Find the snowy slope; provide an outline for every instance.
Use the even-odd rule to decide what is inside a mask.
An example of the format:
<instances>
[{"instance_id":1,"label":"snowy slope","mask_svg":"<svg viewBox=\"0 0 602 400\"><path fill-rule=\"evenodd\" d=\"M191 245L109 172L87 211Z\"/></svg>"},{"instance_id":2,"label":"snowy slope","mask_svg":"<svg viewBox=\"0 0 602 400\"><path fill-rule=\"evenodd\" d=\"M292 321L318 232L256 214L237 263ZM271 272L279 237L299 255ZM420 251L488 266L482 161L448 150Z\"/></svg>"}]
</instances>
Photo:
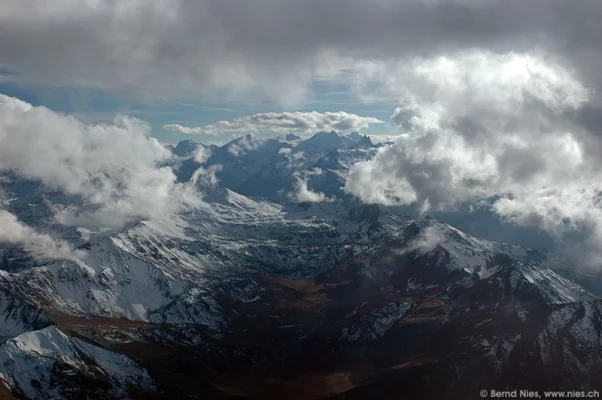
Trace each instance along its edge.
<instances>
[{"instance_id":1,"label":"snowy slope","mask_svg":"<svg viewBox=\"0 0 602 400\"><path fill-rule=\"evenodd\" d=\"M564 358L569 364L565 368L569 369L573 368L577 371L586 371L602 360L602 329L600 324L602 320L602 303L598 300L593 301L569 304L555 309L548 317L546 329L537 336L542 360L548 364L556 358ZM550 346L551 342L556 344L559 338L562 346Z\"/></svg>"},{"instance_id":2,"label":"snowy slope","mask_svg":"<svg viewBox=\"0 0 602 400\"><path fill-rule=\"evenodd\" d=\"M22 293L22 286L6 272L0 270L0 343L4 343L6 340L28 331L42 328L50 324L50 319L45 310L38 306L27 302L21 297Z\"/></svg>"},{"instance_id":3,"label":"snowy slope","mask_svg":"<svg viewBox=\"0 0 602 400\"><path fill-rule=\"evenodd\" d=\"M400 218L382 214L380 233L370 230L365 220L349 218L349 209L339 207L339 213L333 212L335 205L319 214L317 204L314 211L296 207L290 209L268 202L254 201L227 189L220 201L206 203L200 209L160 220L141 222L118 233L94 235L82 248L86 250L86 257L76 261L48 261L15 273L2 272L13 288L19 286L22 298L39 307L46 306L74 315L93 315L160 323L192 323L204 325L220 333L228 326L221 309L212 294L219 282L235 275L241 277L240 268L289 276L313 276L346 259L366 250L375 235L388 235L388 226L394 226ZM254 281L243 274L245 295L229 291L233 297L249 301L257 296L259 292ZM17 328L12 334L22 332Z\"/></svg>"},{"instance_id":4,"label":"snowy slope","mask_svg":"<svg viewBox=\"0 0 602 400\"><path fill-rule=\"evenodd\" d=\"M20 286L23 298L30 304L51 306L68 314L126 318L132 320L163 323L192 323L205 325L216 332L223 332L228 323L219 304L212 294L219 282L233 276L242 276L246 302L256 298L261 292L254 281L240 269L287 277L310 277L315 276L346 260L383 247L397 254L412 254L417 257L439 260L446 271L461 270L468 277L476 273L482 279L489 277L505 265L498 261L502 255L516 262L528 262L528 251L519 247L490 242L470 237L439 221L432 219L413 222L382 211L377 207L350 207L339 204L290 205L284 206L264 201L256 201L226 189L222 196L196 210L158 220L142 222L121 232L93 237L85 246L88 255L80 261L52 261L13 274L2 272L13 287ZM551 288L550 301L568 302L581 299L566 281L547 269L529 269L525 267L520 270L520 281ZM414 281L407 283L417 290L422 286L445 285L446 281ZM232 292L233 297L242 298Z\"/></svg>"},{"instance_id":5,"label":"snowy slope","mask_svg":"<svg viewBox=\"0 0 602 400\"><path fill-rule=\"evenodd\" d=\"M191 323L204 325L221 334L227 329L228 321L214 295L216 289L242 301L254 301L261 296L261 290L245 270L291 278L313 277L348 259L384 249L397 254L407 254L441 263L445 271L461 270L466 278L476 274L483 280L505 266L499 256L528 265L529 251L520 247L491 242L471 237L433 218L413 222L386 212L375 206L353 206L337 203L280 205L261 200L254 200L232 191L225 189L197 209L134 225L120 232L93 235L84 245L88 256L78 261L49 261L14 273L2 272L7 286L20 288L20 297L27 304L16 314L9 307L10 296L5 301L5 318L12 319L14 315L34 315L43 306L76 315L93 315L150 322L178 324ZM551 303L574 301L582 299L570 285L547 269L525 269L520 270L522 282L553 288L549 294L545 294ZM20 333L39 319L20 317L12 328L5 330L6 338ZM441 286L449 282L415 278L407 282L414 290L429 286ZM237 290L231 290L218 283L237 276L242 282ZM368 272L378 275L385 270ZM367 271L375 266L366 266Z\"/></svg>"},{"instance_id":6,"label":"snowy slope","mask_svg":"<svg viewBox=\"0 0 602 400\"><path fill-rule=\"evenodd\" d=\"M0 346L0 380L12 390L32 399L51 399L64 398L63 391L69 389L62 383L75 375L86 375L97 381L108 382L111 393L116 396L122 396L128 393L131 387L151 392L154 388L153 380L147 372L126 356L108 351L102 348L68 336L53 326L42 330L25 333L14 338Z\"/></svg>"}]
</instances>

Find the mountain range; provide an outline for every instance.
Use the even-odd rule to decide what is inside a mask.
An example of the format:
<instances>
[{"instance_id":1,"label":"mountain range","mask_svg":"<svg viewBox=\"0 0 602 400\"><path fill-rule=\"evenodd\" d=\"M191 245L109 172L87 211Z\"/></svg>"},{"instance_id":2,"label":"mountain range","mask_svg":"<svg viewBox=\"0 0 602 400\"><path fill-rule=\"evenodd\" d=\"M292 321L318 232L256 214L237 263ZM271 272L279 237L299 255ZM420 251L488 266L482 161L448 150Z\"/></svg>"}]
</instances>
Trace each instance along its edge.
<instances>
[{"instance_id":1,"label":"mountain range","mask_svg":"<svg viewBox=\"0 0 602 400\"><path fill-rule=\"evenodd\" d=\"M204 200L199 206L132 222L119 229L88 231L59 224L52 217L55 205L78 202L66 193L3 171L0 188L10 198L5 207L25 224L52 233L86 255L79 258L47 258L31 255L22 247L5 243L0 248L0 398L66 399L163 398L269 399L478 398L481 389L594 390L602 374L602 278L595 272L583 271L546 249L535 249L473 237L433 217L405 216L395 209L361 203L342 189L351 165L371 159L383 146L358 133L321 132L305 140L292 134L268 140L246 135L222 146L207 146L188 140L169 147L174 155L168 164L181 183L195 180L196 195Z\"/></svg>"}]
</instances>

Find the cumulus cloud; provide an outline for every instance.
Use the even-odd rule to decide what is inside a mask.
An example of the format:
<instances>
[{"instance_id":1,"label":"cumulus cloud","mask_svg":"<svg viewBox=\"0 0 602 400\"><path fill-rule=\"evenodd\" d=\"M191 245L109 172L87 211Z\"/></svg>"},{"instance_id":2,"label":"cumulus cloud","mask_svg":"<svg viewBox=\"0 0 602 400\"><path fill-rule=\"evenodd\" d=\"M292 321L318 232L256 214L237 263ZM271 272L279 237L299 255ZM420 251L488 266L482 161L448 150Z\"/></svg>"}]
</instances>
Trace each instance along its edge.
<instances>
[{"instance_id":1,"label":"cumulus cloud","mask_svg":"<svg viewBox=\"0 0 602 400\"><path fill-rule=\"evenodd\" d=\"M33 256L48 259L80 259L86 256L84 251L73 251L69 244L63 241L54 239L47 234L40 234L30 227L18 221L17 217L5 210L0 210L0 243L4 243L20 245Z\"/></svg>"},{"instance_id":2,"label":"cumulus cloud","mask_svg":"<svg viewBox=\"0 0 602 400\"><path fill-rule=\"evenodd\" d=\"M27 103L11 97L0 95L0 170L10 170L28 179L39 180L50 187L59 189L68 194L81 196L83 204L88 207L69 206L56 210L58 222L70 225L116 227L133 218L145 218L167 212L175 203L171 197L178 188L175 177L170 168L158 166L171 157L171 153L155 139L150 137L150 127L142 121L126 117L117 117L112 125L88 125L71 116L59 114L43 107L34 107Z\"/></svg>"},{"instance_id":3,"label":"cumulus cloud","mask_svg":"<svg viewBox=\"0 0 602 400\"><path fill-rule=\"evenodd\" d=\"M202 167L197 168L188 182L187 189L191 189L195 187L207 188L208 187L216 187L219 181L217 174L223 167L220 165L212 165L207 167L200 166ZM199 146L193 155L193 159L199 164L204 164L211 156L211 151L203 146Z\"/></svg>"},{"instance_id":4,"label":"cumulus cloud","mask_svg":"<svg viewBox=\"0 0 602 400\"><path fill-rule=\"evenodd\" d=\"M335 201L334 199L327 197L324 193L320 192L315 192L308 188L308 181L303 179L297 178L296 185L297 189L294 197L296 201L301 202L309 202L314 203L327 202L331 202Z\"/></svg>"},{"instance_id":5,"label":"cumulus cloud","mask_svg":"<svg viewBox=\"0 0 602 400\"><path fill-rule=\"evenodd\" d=\"M312 176L320 176L325 172L321 169L317 167L303 172L295 172L293 175L293 186L295 191L287 196L294 201L301 202L319 203L324 202L335 202L336 198L327 196L322 192L314 191L309 188L309 181ZM296 164L304 162L302 153L295 153L291 158L289 153L285 153L292 167Z\"/></svg>"},{"instance_id":6,"label":"cumulus cloud","mask_svg":"<svg viewBox=\"0 0 602 400\"><path fill-rule=\"evenodd\" d=\"M302 133L314 133L320 131L355 131L367 128L371 124L380 124L384 122L374 117L362 117L354 114L341 111L337 112L322 112L306 112L260 113L253 115L235 119L231 121L222 121L202 127L186 127L175 124L165 125L164 128L186 134L196 134L216 136L220 134L231 134L235 135L251 133L287 133L291 132Z\"/></svg>"},{"instance_id":7,"label":"cumulus cloud","mask_svg":"<svg viewBox=\"0 0 602 400\"><path fill-rule=\"evenodd\" d=\"M395 82L405 93L403 104L395 110L392 119L406 131L390 146L381 149L374 160L356 165L350 172L346 185L347 191L370 203L416 205L424 211L453 209L462 204L471 203L488 206L493 211L511 222L538 226L560 236L568 230L587 230L594 233L592 242L599 242L602 237L602 212L600 201L602 189L599 131L593 133L583 118L583 112L596 104L594 94L573 72L543 58L513 53L502 55L486 52L476 51L451 57L443 56L413 61L407 65Z\"/></svg>"}]
</instances>

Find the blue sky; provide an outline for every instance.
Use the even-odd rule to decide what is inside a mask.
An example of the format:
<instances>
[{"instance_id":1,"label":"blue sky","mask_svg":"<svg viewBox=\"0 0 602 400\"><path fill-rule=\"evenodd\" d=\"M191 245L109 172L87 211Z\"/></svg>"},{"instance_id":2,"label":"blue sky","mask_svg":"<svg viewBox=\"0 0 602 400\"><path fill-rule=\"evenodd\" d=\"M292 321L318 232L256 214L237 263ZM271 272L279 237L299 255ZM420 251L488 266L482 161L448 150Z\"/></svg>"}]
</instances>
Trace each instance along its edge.
<instances>
[{"instance_id":1,"label":"blue sky","mask_svg":"<svg viewBox=\"0 0 602 400\"><path fill-rule=\"evenodd\" d=\"M219 121L230 120L259 113L272 112L299 111L303 112L312 111L324 112L333 111L343 111L365 117L375 117L387 123L381 124L372 124L361 132L365 134L380 136L394 135L399 129L388 121L397 103L369 103L356 100L347 84L336 82L321 82L312 85L310 90L312 99L304 101L296 107L287 108L273 101L249 101L248 96L237 98L224 96L211 101L204 99L191 99L161 98L134 92L92 87L83 84L77 85L65 80L59 83L47 84L36 81L5 69L0 71L5 77L0 83L0 93L18 98L31 104L44 106L57 112L75 115L89 123L98 123L111 122L116 114L124 114L147 121L151 125L153 136L165 143L176 143L181 140L191 138L200 142L226 142L232 139L233 135L227 134L217 137L194 134L190 135L165 129L163 125L174 124L193 127L205 126Z\"/></svg>"}]
</instances>

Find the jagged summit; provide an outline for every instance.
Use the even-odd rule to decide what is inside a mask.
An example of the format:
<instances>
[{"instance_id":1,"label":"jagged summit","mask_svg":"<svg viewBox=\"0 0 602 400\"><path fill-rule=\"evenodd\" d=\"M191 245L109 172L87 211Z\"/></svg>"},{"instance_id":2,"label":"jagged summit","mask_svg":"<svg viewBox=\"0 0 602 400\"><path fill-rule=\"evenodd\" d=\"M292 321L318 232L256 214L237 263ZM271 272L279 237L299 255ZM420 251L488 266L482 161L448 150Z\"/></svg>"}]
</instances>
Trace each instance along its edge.
<instances>
[{"instance_id":1,"label":"jagged summit","mask_svg":"<svg viewBox=\"0 0 602 400\"><path fill-rule=\"evenodd\" d=\"M365 137L365 136L356 131L355 131L348 134L347 137L357 143Z\"/></svg>"},{"instance_id":2,"label":"jagged summit","mask_svg":"<svg viewBox=\"0 0 602 400\"><path fill-rule=\"evenodd\" d=\"M368 148L374 147L374 145L372 141L369 136L365 135L357 142L357 146L359 147Z\"/></svg>"},{"instance_id":3,"label":"jagged summit","mask_svg":"<svg viewBox=\"0 0 602 400\"><path fill-rule=\"evenodd\" d=\"M347 137L339 134L335 131L328 132L319 132L298 144L297 149L312 152L324 152L341 148L349 148L354 146L355 142Z\"/></svg>"}]
</instances>

